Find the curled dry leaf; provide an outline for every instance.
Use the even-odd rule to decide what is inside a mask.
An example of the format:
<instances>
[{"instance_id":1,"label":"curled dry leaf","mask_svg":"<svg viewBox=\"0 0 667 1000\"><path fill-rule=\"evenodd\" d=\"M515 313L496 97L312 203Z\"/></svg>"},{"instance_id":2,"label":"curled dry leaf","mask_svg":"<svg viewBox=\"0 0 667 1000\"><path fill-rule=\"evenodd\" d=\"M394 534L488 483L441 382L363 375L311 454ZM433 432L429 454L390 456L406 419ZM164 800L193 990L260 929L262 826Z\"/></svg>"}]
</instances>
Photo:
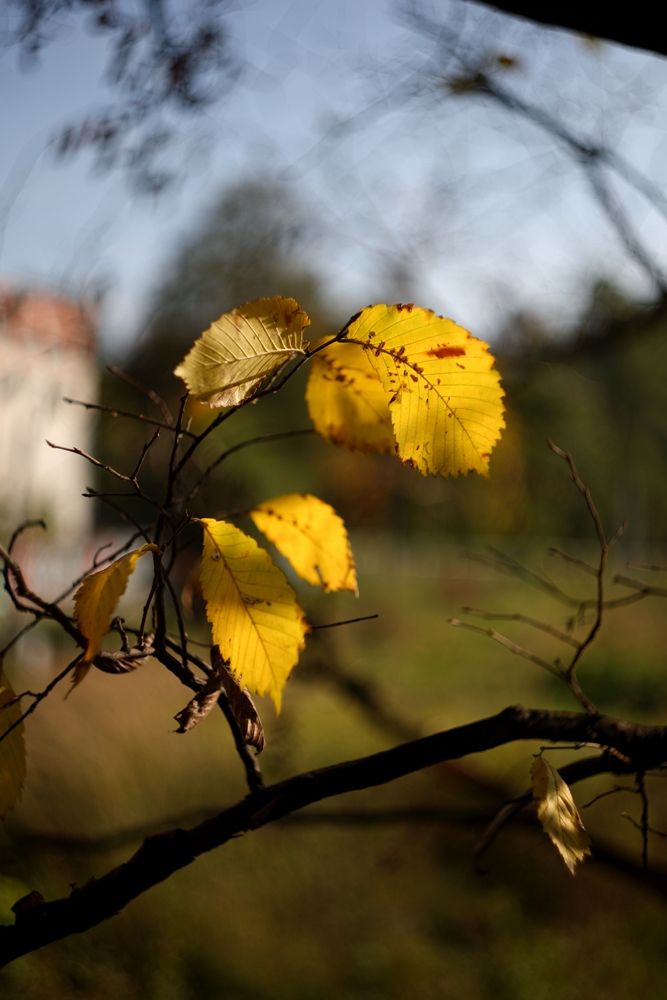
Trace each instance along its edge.
<instances>
[{"instance_id":1,"label":"curled dry leaf","mask_svg":"<svg viewBox=\"0 0 667 1000\"><path fill-rule=\"evenodd\" d=\"M177 733L185 733L189 731L210 714L218 699L223 686L223 670L220 664L216 670L215 664L213 671L209 676L204 684L183 710L176 714L173 718L180 724Z\"/></svg>"},{"instance_id":2,"label":"curled dry leaf","mask_svg":"<svg viewBox=\"0 0 667 1000\"><path fill-rule=\"evenodd\" d=\"M393 453L396 447L389 404L389 397L365 352L354 345L343 343L335 343L313 356L306 392L306 399L310 417L317 431L329 442L362 453Z\"/></svg>"},{"instance_id":3,"label":"curled dry leaf","mask_svg":"<svg viewBox=\"0 0 667 1000\"><path fill-rule=\"evenodd\" d=\"M304 644L304 639L309 629L295 595L284 574L273 562L270 556L251 538L230 523L207 518L201 520L204 531L201 579L207 616L212 628L213 643L219 647L221 655L230 662L231 671L238 682L260 695L269 694L279 712L283 688Z\"/></svg>"},{"instance_id":4,"label":"curled dry leaf","mask_svg":"<svg viewBox=\"0 0 667 1000\"><path fill-rule=\"evenodd\" d=\"M487 477L490 454L504 426L503 392L494 359L485 343L474 338L451 320L436 316L434 312L410 305L376 305L363 310L349 326L345 339L361 344L388 394L397 452L402 461L426 474L454 476L473 470Z\"/></svg>"},{"instance_id":5,"label":"curled dry leaf","mask_svg":"<svg viewBox=\"0 0 667 1000\"><path fill-rule=\"evenodd\" d=\"M107 567L86 577L74 596L74 614L79 629L86 637L88 641L84 656L75 669L72 687L76 687L86 675L99 650L102 639L109 630L114 612L139 559L148 552L158 552L157 545L149 543L132 552L127 554Z\"/></svg>"},{"instance_id":6,"label":"curled dry leaf","mask_svg":"<svg viewBox=\"0 0 667 1000\"><path fill-rule=\"evenodd\" d=\"M261 382L294 354L304 353L307 343L303 341L302 331L310 325L310 320L293 298L273 297L253 301L224 314L208 327L173 373L184 381L190 393L197 399L213 407L234 406L248 398Z\"/></svg>"},{"instance_id":7,"label":"curled dry leaf","mask_svg":"<svg viewBox=\"0 0 667 1000\"><path fill-rule=\"evenodd\" d=\"M309 494L288 494L265 501L249 512L257 527L289 561L298 575L314 586L320 586L327 592L346 590L358 593L355 565L346 529L343 521L331 506Z\"/></svg>"},{"instance_id":8,"label":"curled dry leaf","mask_svg":"<svg viewBox=\"0 0 667 1000\"><path fill-rule=\"evenodd\" d=\"M222 679L222 686L228 698L231 709L245 743L255 748L258 755L267 747L262 724L259 714L247 688L241 688L229 669L228 665L221 655L218 646L212 646L211 661L213 668L219 672Z\"/></svg>"},{"instance_id":9,"label":"curled dry leaf","mask_svg":"<svg viewBox=\"0 0 667 1000\"><path fill-rule=\"evenodd\" d=\"M551 766L541 755L535 759L531 768L531 775L534 798L537 802L537 814L545 832L556 846L570 872L574 874L575 865L590 853L590 838L584 827L569 788L556 769Z\"/></svg>"},{"instance_id":10,"label":"curled dry leaf","mask_svg":"<svg viewBox=\"0 0 667 1000\"><path fill-rule=\"evenodd\" d=\"M24 736L24 726L22 722L0 742L0 819L20 801L26 774L26 754ZM4 735L21 718L22 710L20 702L16 701L12 704L15 694L0 666L0 736Z\"/></svg>"}]
</instances>

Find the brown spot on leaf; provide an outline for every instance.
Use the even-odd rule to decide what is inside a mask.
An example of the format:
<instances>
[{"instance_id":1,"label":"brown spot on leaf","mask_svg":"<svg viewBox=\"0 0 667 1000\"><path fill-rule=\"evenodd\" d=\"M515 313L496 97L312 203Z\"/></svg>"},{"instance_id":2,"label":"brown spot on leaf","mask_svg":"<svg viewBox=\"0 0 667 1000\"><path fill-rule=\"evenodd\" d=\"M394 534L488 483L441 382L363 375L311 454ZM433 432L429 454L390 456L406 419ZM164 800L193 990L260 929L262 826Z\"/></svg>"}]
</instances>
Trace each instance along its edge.
<instances>
[{"instance_id":1,"label":"brown spot on leaf","mask_svg":"<svg viewBox=\"0 0 667 1000\"><path fill-rule=\"evenodd\" d=\"M396 310L400 312L406 309L410 314L414 307L414 303L400 304L396 304Z\"/></svg>"},{"instance_id":2,"label":"brown spot on leaf","mask_svg":"<svg viewBox=\"0 0 667 1000\"><path fill-rule=\"evenodd\" d=\"M466 352L465 348L458 346L449 346L443 344L425 353L429 356L441 359L454 357L465 356Z\"/></svg>"}]
</instances>

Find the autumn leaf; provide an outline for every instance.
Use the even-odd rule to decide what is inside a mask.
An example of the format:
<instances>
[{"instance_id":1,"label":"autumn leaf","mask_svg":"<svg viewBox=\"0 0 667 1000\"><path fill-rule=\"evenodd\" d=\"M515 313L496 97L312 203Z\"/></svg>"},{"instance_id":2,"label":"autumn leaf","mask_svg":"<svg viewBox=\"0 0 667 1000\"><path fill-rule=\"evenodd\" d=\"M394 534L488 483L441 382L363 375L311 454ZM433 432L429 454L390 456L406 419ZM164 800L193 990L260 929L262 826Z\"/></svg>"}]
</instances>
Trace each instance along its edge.
<instances>
[{"instance_id":1,"label":"autumn leaf","mask_svg":"<svg viewBox=\"0 0 667 1000\"><path fill-rule=\"evenodd\" d=\"M233 406L248 398L262 381L295 353L304 353L308 343L303 341L302 331L310 325L310 320L293 298L273 297L253 301L224 314L206 330L173 373L185 382L189 391L197 399L214 407Z\"/></svg>"},{"instance_id":2,"label":"autumn leaf","mask_svg":"<svg viewBox=\"0 0 667 1000\"><path fill-rule=\"evenodd\" d=\"M388 394L397 452L401 460L425 474L448 476L475 471L487 477L490 454L504 426L501 381L487 345L450 320L437 316L431 311L409 305L376 305L363 310L349 328L345 339L361 343Z\"/></svg>"},{"instance_id":3,"label":"autumn leaf","mask_svg":"<svg viewBox=\"0 0 667 1000\"><path fill-rule=\"evenodd\" d=\"M284 574L256 542L231 523L201 518L204 534L201 579L207 617L212 626L213 643L219 646L222 657L230 662L230 668L237 681L260 695L269 694L280 712L282 690L304 644L304 638L309 629L295 595Z\"/></svg>"},{"instance_id":4,"label":"autumn leaf","mask_svg":"<svg viewBox=\"0 0 667 1000\"><path fill-rule=\"evenodd\" d=\"M355 565L346 529L344 523L331 506L309 494L288 494L265 501L250 511L250 516L257 527L289 561L298 575L312 585L321 587L327 592L346 590L358 593Z\"/></svg>"},{"instance_id":5,"label":"autumn leaf","mask_svg":"<svg viewBox=\"0 0 667 1000\"><path fill-rule=\"evenodd\" d=\"M531 768L531 775L534 799L538 802L537 814L545 832L556 846L570 872L574 874L575 865L590 853L590 838L584 827L569 788L556 769L551 766L542 756L537 756Z\"/></svg>"},{"instance_id":6,"label":"autumn leaf","mask_svg":"<svg viewBox=\"0 0 667 1000\"><path fill-rule=\"evenodd\" d=\"M26 774L26 756L24 736L24 725L22 722L0 742L0 819L20 801ZM0 738L21 718L22 710L20 702L9 704L15 698L15 694L6 676L0 669Z\"/></svg>"},{"instance_id":7,"label":"autumn leaf","mask_svg":"<svg viewBox=\"0 0 667 1000\"><path fill-rule=\"evenodd\" d=\"M177 733L187 733L207 717L218 702L220 694L223 689L222 669L218 667L212 671L205 682L186 706L173 717L180 724Z\"/></svg>"},{"instance_id":8,"label":"autumn leaf","mask_svg":"<svg viewBox=\"0 0 667 1000\"><path fill-rule=\"evenodd\" d=\"M230 708L245 744L254 747L258 755L266 748L266 741L260 716L247 688L240 686L229 669L227 662L223 659L218 646L213 646L211 652L211 663L213 668L218 671L222 679L222 686L227 696Z\"/></svg>"},{"instance_id":9,"label":"autumn leaf","mask_svg":"<svg viewBox=\"0 0 667 1000\"><path fill-rule=\"evenodd\" d=\"M394 453L395 445L388 395L385 391L378 375L365 353L356 346L344 343L335 343L313 356L306 392L306 399L310 417L317 431L329 442L362 453Z\"/></svg>"},{"instance_id":10,"label":"autumn leaf","mask_svg":"<svg viewBox=\"0 0 667 1000\"><path fill-rule=\"evenodd\" d=\"M77 625L88 641L83 658L75 669L73 687L82 681L99 650L102 639L109 629L113 614L120 598L124 594L130 577L134 571L138 559L148 552L158 551L156 545L149 543L132 552L127 554L99 572L89 575L83 582L74 596L74 613Z\"/></svg>"}]
</instances>

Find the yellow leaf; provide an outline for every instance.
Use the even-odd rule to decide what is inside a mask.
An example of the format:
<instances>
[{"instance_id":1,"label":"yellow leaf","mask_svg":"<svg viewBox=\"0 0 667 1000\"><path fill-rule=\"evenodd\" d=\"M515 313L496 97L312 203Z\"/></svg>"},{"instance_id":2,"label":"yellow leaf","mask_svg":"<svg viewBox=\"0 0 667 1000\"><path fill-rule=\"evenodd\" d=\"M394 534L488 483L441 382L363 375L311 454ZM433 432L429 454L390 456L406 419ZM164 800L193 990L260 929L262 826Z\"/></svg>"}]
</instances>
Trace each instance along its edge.
<instances>
[{"instance_id":1,"label":"yellow leaf","mask_svg":"<svg viewBox=\"0 0 667 1000\"><path fill-rule=\"evenodd\" d=\"M0 818L20 800L26 773L26 755L24 737L24 726L21 722L0 744ZM16 696L5 675L0 668L0 736L7 732L18 720L22 714L21 702L5 707Z\"/></svg>"},{"instance_id":2,"label":"yellow leaf","mask_svg":"<svg viewBox=\"0 0 667 1000\"><path fill-rule=\"evenodd\" d=\"M317 431L329 442L360 452L394 453L395 445L388 397L377 373L363 351L354 345L335 343L313 356L306 395L309 413Z\"/></svg>"},{"instance_id":3,"label":"yellow leaf","mask_svg":"<svg viewBox=\"0 0 667 1000\"><path fill-rule=\"evenodd\" d=\"M230 662L230 669L240 684L261 695L269 694L280 712L282 690L304 644L304 638L309 629L295 595L284 574L256 542L232 524L212 519L201 519L204 531L201 579L208 621L212 624L213 643L219 647L221 656Z\"/></svg>"},{"instance_id":4,"label":"yellow leaf","mask_svg":"<svg viewBox=\"0 0 667 1000\"><path fill-rule=\"evenodd\" d=\"M182 379L195 398L214 407L233 406L245 400L267 376L296 353L304 353L307 342L303 342L302 331L310 325L310 320L293 298L274 297L255 300L224 314L206 330L173 373Z\"/></svg>"},{"instance_id":5,"label":"yellow leaf","mask_svg":"<svg viewBox=\"0 0 667 1000\"><path fill-rule=\"evenodd\" d=\"M531 768L533 796L538 802L537 813L543 828L557 848L569 870L574 874L575 865L590 853L590 838L584 827L568 786L557 771L541 756L535 759Z\"/></svg>"},{"instance_id":6,"label":"yellow leaf","mask_svg":"<svg viewBox=\"0 0 667 1000\"><path fill-rule=\"evenodd\" d=\"M109 629L114 611L125 590L139 558L150 551L157 552L157 545L146 544L133 552L127 554L104 569L87 577L80 586L74 597L74 615L80 631L86 636L88 643L83 659L76 668L74 678L74 686L80 682L88 671L88 667L98 653L102 639Z\"/></svg>"},{"instance_id":7,"label":"yellow leaf","mask_svg":"<svg viewBox=\"0 0 667 1000\"><path fill-rule=\"evenodd\" d=\"M277 497L260 504L249 513L257 527L290 562L297 574L312 585L321 587L327 592L342 590L358 592L355 566L347 533L343 522L331 506L309 494L290 494Z\"/></svg>"},{"instance_id":8,"label":"yellow leaf","mask_svg":"<svg viewBox=\"0 0 667 1000\"><path fill-rule=\"evenodd\" d=\"M389 396L397 453L402 460L425 474L448 476L475 471L487 477L490 454L504 426L501 381L487 345L450 320L418 307L376 305L363 310L349 328L346 338L362 343Z\"/></svg>"}]
</instances>

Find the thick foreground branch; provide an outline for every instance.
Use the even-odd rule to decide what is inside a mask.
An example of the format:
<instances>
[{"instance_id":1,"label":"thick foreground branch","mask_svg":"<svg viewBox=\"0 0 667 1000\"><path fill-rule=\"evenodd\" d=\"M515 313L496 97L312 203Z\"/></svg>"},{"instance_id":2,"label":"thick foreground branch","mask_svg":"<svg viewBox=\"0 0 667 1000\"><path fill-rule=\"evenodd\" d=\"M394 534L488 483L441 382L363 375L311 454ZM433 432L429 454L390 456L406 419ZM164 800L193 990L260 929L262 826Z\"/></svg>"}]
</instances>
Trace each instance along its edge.
<instances>
[{"instance_id":1,"label":"thick foreground branch","mask_svg":"<svg viewBox=\"0 0 667 1000\"><path fill-rule=\"evenodd\" d=\"M615 749L632 761L628 765L610 753L570 765L569 781L608 771L623 773L648 770L667 760L667 727L638 725L601 716L525 709L519 706L507 709L493 717L407 743L381 753L308 772L253 792L238 804L188 830L177 829L146 839L131 859L103 876L71 890L70 896L47 903L35 892L15 904L16 923L0 928L0 967L43 945L86 930L119 912L127 903L206 852L247 831L254 830L316 802L348 792L376 786L433 765L520 739L594 744Z\"/></svg>"}]
</instances>

